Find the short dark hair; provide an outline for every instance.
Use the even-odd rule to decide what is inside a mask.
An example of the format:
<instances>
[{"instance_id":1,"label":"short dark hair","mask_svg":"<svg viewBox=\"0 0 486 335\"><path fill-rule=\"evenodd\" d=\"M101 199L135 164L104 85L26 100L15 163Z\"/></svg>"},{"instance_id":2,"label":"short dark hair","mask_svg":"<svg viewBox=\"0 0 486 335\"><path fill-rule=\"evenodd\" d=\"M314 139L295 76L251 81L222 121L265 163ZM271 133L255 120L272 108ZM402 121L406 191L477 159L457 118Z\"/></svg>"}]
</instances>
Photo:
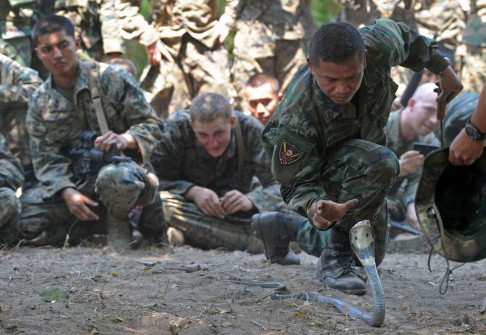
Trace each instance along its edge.
<instances>
[{"instance_id":1,"label":"short dark hair","mask_svg":"<svg viewBox=\"0 0 486 335\"><path fill-rule=\"evenodd\" d=\"M39 36L53 33L63 31L74 39L75 38L74 27L71 21L67 18L62 16L54 15L47 15L38 20L34 26L32 30L32 34L31 36L34 47L37 46Z\"/></svg>"},{"instance_id":2,"label":"short dark hair","mask_svg":"<svg viewBox=\"0 0 486 335\"><path fill-rule=\"evenodd\" d=\"M279 85L278 81L273 75L266 73L257 73L253 75L252 75L247 82L247 86L255 88L263 85L269 83L276 92L280 91L279 90Z\"/></svg>"},{"instance_id":3,"label":"short dark hair","mask_svg":"<svg viewBox=\"0 0 486 335\"><path fill-rule=\"evenodd\" d=\"M321 26L314 35L309 46L309 58L314 66L318 66L320 60L339 64L358 54L361 61L364 61L365 51L365 47L363 39L359 32L355 27L348 23L342 22L335 22L327 24Z\"/></svg>"},{"instance_id":4,"label":"short dark hair","mask_svg":"<svg viewBox=\"0 0 486 335\"><path fill-rule=\"evenodd\" d=\"M190 108L190 116L192 121L195 122L209 123L221 117L228 121L231 119L232 113L232 109L230 104L227 98L219 94L215 93L204 93L193 99Z\"/></svg>"}]
</instances>

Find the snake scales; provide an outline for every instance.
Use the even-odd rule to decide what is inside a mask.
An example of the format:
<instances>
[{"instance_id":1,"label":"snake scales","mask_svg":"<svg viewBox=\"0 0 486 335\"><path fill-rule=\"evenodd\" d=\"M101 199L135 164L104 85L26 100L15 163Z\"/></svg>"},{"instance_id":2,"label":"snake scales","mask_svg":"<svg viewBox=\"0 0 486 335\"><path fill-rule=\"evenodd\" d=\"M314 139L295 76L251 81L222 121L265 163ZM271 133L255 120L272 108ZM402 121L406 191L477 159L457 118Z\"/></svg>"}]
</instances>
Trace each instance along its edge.
<instances>
[{"instance_id":1,"label":"snake scales","mask_svg":"<svg viewBox=\"0 0 486 335\"><path fill-rule=\"evenodd\" d=\"M309 301L314 301L331 305L338 309L340 312L345 313L354 318L360 319L370 326L379 327L383 324L385 316L385 298L380 279L379 279L374 256L374 240L372 234L372 229L369 220L363 220L354 225L350 232L351 245L354 252L360 261L367 275L370 284L373 302L373 311L371 315L339 299L314 293L286 294L286 289L285 284L278 282L233 281L232 282L238 284L256 286L267 288L275 288L274 293L270 296L275 300L281 300L291 298Z\"/></svg>"}]
</instances>

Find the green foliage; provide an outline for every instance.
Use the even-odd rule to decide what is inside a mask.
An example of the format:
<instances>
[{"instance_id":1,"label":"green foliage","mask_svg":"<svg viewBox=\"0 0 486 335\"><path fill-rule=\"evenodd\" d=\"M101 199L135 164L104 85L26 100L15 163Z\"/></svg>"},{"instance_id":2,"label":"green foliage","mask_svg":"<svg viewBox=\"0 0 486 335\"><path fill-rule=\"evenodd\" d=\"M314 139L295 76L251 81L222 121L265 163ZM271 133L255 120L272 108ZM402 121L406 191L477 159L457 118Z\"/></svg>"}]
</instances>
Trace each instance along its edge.
<instances>
[{"instance_id":1,"label":"green foliage","mask_svg":"<svg viewBox=\"0 0 486 335\"><path fill-rule=\"evenodd\" d=\"M332 0L311 0L312 15L314 19L314 23L316 28L320 27L322 24L334 21L336 18L339 11L339 5Z\"/></svg>"}]
</instances>

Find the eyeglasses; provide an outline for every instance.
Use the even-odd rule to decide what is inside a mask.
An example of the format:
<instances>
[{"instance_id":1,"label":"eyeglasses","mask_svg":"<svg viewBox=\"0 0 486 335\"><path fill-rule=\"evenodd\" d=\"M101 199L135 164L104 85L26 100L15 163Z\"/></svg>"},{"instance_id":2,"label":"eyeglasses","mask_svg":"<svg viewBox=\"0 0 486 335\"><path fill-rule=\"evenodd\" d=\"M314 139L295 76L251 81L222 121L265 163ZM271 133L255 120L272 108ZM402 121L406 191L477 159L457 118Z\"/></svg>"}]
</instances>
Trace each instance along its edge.
<instances>
[{"instance_id":1,"label":"eyeglasses","mask_svg":"<svg viewBox=\"0 0 486 335\"><path fill-rule=\"evenodd\" d=\"M259 104L262 104L263 106L267 106L271 103L272 99L270 98L261 98L263 99L259 99L249 100L248 102L252 109L253 108L257 108Z\"/></svg>"}]
</instances>

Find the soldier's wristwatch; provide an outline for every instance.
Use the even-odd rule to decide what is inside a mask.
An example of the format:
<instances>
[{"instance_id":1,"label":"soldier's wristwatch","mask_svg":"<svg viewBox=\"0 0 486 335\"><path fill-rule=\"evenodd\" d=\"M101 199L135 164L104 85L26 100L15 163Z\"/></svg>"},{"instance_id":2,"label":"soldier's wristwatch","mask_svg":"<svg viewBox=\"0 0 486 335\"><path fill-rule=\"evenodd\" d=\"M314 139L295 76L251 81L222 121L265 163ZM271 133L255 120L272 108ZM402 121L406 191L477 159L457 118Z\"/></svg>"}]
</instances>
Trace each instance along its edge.
<instances>
[{"instance_id":1,"label":"soldier's wristwatch","mask_svg":"<svg viewBox=\"0 0 486 335\"><path fill-rule=\"evenodd\" d=\"M486 140L486 133L482 133L478 128L471 123L470 119L469 119L466 124L465 127L466 132L471 139L477 141L481 141Z\"/></svg>"}]
</instances>

